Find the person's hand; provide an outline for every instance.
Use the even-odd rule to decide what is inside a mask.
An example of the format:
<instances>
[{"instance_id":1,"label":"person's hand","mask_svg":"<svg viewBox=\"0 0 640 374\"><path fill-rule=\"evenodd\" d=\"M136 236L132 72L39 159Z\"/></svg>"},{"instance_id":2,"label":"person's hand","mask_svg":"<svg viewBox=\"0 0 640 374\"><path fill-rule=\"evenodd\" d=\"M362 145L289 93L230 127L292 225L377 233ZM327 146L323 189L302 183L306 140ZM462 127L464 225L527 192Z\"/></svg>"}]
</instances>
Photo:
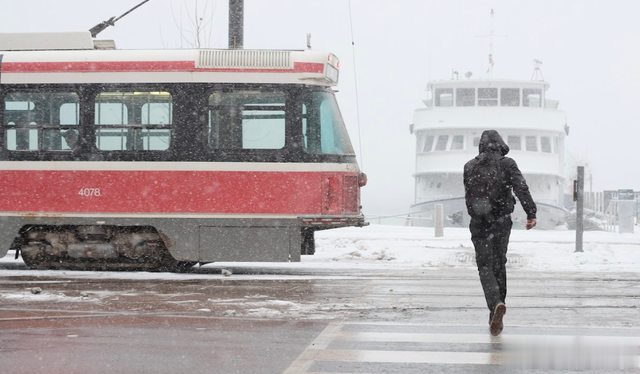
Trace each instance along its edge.
<instances>
[{"instance_id":1,"label":"person's hand","mask_svg":"<svg viewBox=\"0 0 640 374\"><path fill-rule=\"evenodd\" d=\"M528 219L526 225L526 229L529 230L536 226L537 221L535 220L537 219Z\"/></svg>"}]
</instances>

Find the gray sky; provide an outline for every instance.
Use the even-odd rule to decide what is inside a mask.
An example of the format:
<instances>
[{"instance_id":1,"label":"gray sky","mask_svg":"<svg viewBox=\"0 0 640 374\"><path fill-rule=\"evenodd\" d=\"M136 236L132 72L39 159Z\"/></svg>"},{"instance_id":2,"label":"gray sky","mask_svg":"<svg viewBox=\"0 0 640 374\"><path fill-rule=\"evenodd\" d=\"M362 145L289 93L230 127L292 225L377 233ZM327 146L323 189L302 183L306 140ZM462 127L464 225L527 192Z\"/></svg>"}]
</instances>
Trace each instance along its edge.
<instances>
[{"instance_id":1,"label":"gray sky","mask_svg":"<svg viewBox=\"0 0 640 374\"><path fill-rule=\"evenodd\" d=\"M495 11L494 25L495 35L505 35L494 40L494 78L530 79L533 71L533 58L543 61L542 73L551 86L547 97L559 100L561 109L566 111L571 131L567 141L567 164L573 169L577 162L587 163L592 175L593 190L628 188L640 190L640 115L639 111L640 65L640 1L540 0L536 1L500 0L351 0L351 20L348 0L245 0L244 48L303 49L306 45L306 33L312 33L312 48L335 53L342 61L338 99L360 161L369 177L369 185L363 189L363 205L366 214L397 214L407 212L414 195L414 138L408 131L415 109L421 106L427 82L432 79L450 79L452 68L460 72L472 71L475 79L483 76L487 68L488 39L477 36L489 34L491 8ZM85 30L110 17L122 14L142 0L89 1L85 0L0 0L0 32L72 31ZM191 40L189 14L193 14L196 0L152 0L99 35L103 39L114 39L119 49L189 47L180 36L180 26L187 40ZM207 47L227 48L227 0L210 0L208 4L212 27L203 40ZM354 72L357 77L360 131L359 135ZM355 44L355 65L351 41L351 25ZM202 12L207 0L197 0Z\"/></svg>"}]
</instances>

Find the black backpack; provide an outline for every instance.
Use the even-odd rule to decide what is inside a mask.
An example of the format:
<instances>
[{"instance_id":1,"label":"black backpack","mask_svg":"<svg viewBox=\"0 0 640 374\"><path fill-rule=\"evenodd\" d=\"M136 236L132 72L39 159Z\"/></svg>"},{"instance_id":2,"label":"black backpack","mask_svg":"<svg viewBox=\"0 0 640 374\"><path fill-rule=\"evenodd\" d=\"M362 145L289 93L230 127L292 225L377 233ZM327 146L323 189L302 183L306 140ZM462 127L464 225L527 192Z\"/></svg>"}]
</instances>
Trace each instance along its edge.
<instances>
[{"instance_id":1,"label":"black backpack","mask_svg":"<svg viewBox=\"0 0 640 374\"><path fill-rule=\"evenodd\" d=\"M499 214L506 210L508 203L505 199L513 199L512 195L508 186L508 182L500 161L505 157L495 153L483 153L471 167L469 177L470 209L470 214L476 216L483 216L489 214Z\"/></svg>"}]
</instances>

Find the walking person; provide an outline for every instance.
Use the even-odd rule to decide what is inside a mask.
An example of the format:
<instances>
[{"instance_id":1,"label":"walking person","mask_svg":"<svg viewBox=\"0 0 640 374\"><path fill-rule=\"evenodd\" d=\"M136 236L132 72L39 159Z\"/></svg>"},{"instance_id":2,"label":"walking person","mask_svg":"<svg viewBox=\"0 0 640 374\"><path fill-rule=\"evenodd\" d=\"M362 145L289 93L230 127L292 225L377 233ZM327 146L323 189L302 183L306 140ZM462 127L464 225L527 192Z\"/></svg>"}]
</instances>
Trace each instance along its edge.
<instances>
[{"instance_id":1,"label":"walking person","mask_svg":"<svg viewBox=\"0 0 640 374\"><path fill-rule=\"evenodd\" d=\"M480 279L490 313L489 322L491 335L498 336L503 328L503 317L506 312L505 302L507 291L506 264L506 256L512 224L511 215L516 203L513 193L518 197L527 216L526 230L532 229L536 224L536 215L537 209L525 180L514 160L505 156L510 150L496 130L487 130L482 133L479 143L479 155L465 164L464 169L465 203L471 219L469 227L476 254L476 260Z\"/></svg>"}]
</instances>

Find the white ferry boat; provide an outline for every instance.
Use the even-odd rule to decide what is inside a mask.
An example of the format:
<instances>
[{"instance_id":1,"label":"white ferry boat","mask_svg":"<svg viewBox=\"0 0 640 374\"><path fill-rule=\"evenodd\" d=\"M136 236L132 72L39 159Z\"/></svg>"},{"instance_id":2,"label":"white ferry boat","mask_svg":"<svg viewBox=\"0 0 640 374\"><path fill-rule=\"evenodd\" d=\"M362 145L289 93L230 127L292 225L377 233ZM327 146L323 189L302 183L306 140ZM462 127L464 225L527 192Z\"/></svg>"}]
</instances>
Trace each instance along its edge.
<instances>
[{"instance_id":1,"label":"white ferry boat","mask_svg":"<svg viewBox=\"0 0 640 374\"><path fill-rule=\"evenodd\" d=\"M478 144L481 133L488 129L497 130L511 149L508 155L516 161L526 180L538 208L538 227L542 229L552 229L565 223L564 198L564 144L568 129L565 113L559 109L559 102L545 97L550 84L544 81L503 80L497 79L468 79L464 80L433 81L428 84L429 95L424 102L427 106L415 110L411 132L416 138L415 201L411 208L410 224L418 226L434 226L435 204L444 204L445 226L468 226L469 220L464 200L463 165L478 154ZM518 202L513 218L514 228L523 227L527 217Z\"/></svg>"}]
</instances>

